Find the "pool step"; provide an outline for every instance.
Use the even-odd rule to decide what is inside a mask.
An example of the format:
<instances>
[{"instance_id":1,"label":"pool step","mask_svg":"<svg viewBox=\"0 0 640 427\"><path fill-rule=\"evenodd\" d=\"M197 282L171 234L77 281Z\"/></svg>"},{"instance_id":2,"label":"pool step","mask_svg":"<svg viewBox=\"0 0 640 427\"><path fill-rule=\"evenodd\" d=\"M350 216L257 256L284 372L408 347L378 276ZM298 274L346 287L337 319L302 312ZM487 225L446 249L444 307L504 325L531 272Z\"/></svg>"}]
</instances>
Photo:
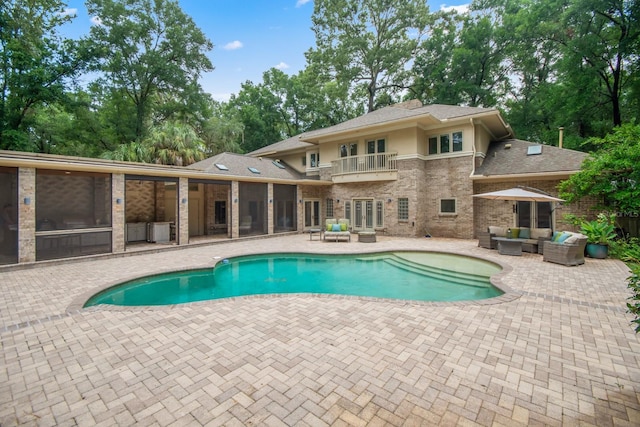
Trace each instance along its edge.
<instances>
[{"instance_id":1,"label":"pool step","mask_svg":"<svg viewBox=\"0 0 640 427\"><path fill-rule=\"evenodd\" d=\"M437 267L429 266L418 263L395 256L388 256L384 258L385 262L395 267L431 278L439 279L443 279L451 283L468 286L483 288L490 286L486 277L469 273L464 273L447 270Z\"/></svg>"}]
</instances>

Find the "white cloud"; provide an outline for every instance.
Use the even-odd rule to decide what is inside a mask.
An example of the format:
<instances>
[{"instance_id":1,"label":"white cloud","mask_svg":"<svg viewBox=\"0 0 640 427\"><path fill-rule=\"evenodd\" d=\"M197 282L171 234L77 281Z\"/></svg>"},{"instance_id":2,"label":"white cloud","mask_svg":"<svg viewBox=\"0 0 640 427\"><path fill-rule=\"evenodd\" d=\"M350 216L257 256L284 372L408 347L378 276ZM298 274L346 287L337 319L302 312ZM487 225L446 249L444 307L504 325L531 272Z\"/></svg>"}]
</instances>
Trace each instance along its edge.
<instances>
[{"instance_id":1,"label":"white cloud","mask_svg":"<svg viewBox=\"0 0 640 427\"><path fill-rule=\"evenodd\" d=\"M440 6L440 10L446 12L450 12L454 11L458 13L459 14L464 14L469 12L469 4L462 4L464 5L450 6L442 5Z\"/></svg>"},{"instance_id":2,"label":"white cloud","mask_svg":"<svg viewBox=\"0 0 640 427\"><path fill-rule=\"evenodd\" d=\"M297 0L296 5L296 7L300 7L306 4L312 0Z\"/></svg>"},{"instance_id":3,"label":"white cloud","mask_svg":"<svg viewBox=\"0 0 640 427\"><path fill-rule=\"evenodd\" d=\"M243 43L237 40L236 40L226 44L223 48L223 49L228 50L234 50L239 49L243 47Z\"/></svg>"},{"instance_id":4,"label":"white cloud","mask_svg":"<svg viewBox=\"0 0 640 427\"><path fill-rule=\"evenodd\" d=\"M97 16L95 16L90 18L90 22L94 25L101 26L102 24L101 18Z\"/></svg>"},{"instance_id":5,"label":"white cloud","mask_svg":"<svg viewBox=\"0 0 640 427\"><path fill-rule=\"evenodd\" d=\"M274 68L281 70L287 69L291 67L287 64L283 62L280 62L280 63L274 66Z\"/></svg>"},{"instance_id":6,"label":"white cloud","mask_svg":"<svg viewBox=\"0 0 640 427\"><path fill-rule=\"evenodd\" d=\"M60 13L61 16L71 16L75 17L77 14L78 9L76 8L67 8L61 12Z\"/></svg>"}]
</instances>

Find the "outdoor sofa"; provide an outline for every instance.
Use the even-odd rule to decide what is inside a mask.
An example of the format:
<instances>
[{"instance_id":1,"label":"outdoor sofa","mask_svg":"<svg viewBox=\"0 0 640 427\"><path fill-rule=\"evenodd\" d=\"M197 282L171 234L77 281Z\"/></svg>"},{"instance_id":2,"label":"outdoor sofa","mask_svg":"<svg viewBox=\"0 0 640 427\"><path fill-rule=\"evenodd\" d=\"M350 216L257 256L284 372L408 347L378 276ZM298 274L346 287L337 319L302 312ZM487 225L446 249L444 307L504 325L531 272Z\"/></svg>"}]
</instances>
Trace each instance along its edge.
<instances>
[{"instance_id":1,"label":"outdoor sofa","mask_svg":"<svg viewBox=\"0 0 640 427\"><path fill-rule=\"evenodd\" d=\"M577 266L585 263L584 257L584 253L587 242L587 237L579 233L568 232L555 232L551 240L544 242L543 257L543 261L561 264L567 266Z\"/></svg>"},{"instance_id":2,"label":"outdoor sofa","mask_svg":"<svg viewBox=\"0 0 640 427\"><path fill-rule=\"evenodd\" d=\"M328 238L337 242L339 240L351 240L351 234L349 230L349 219L333 219L326 219L324 234L324 241Z\"/></svg>"},{"instance_id":3,"label":"outdoor sofa","mask_svg":"<svg viewBox=\"0 0 640 427\"><path fill-rule=\"evenodd\" d=\"M497 249L498 245L497 241L492 238L497 237L510 237L514 239L522 241L522 250L531 253L542 253L542 243L546 240L550 240L552 236L552 231L548 228L511 228L511 236L508 236L509 227L489 226L486 232L478 232L479 247L483 247L489 249Z\"/></svg>"}]
</instances>

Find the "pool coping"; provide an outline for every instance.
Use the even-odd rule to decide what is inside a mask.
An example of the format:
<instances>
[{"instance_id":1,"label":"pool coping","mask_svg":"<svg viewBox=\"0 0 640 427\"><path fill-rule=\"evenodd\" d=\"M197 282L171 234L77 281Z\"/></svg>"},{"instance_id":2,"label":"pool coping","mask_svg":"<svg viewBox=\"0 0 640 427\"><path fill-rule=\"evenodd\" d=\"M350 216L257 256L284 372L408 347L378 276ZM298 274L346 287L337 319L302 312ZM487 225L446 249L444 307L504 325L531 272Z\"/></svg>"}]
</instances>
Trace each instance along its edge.
<instances>
[{"instance_id":1,"label":"pool coping","mask_svg":"<svg viewBox=\"0 0 640 427\"><path fill-rule=\"evenodd\" d=\"M401 305L436 306L478 306L500 304L511 302L521 297L522 293L514 290L504 282L503 278L512 272L513 268L508 264L495 260L460 252L443 250L439 251L427 250L402 250L382 251L372 248L358 253L363 255L390 252L414 252L447 254L472 258L498 265L502 270L488 278L490 283L504 293L499 296L477 300L443 301L425 301L406 299L397 299L335 294L311 293L280 293L245 295L166 305L123 306L107 304L102 304L89 307L83 307L88 300L99 293L127 282L145 277L153 276L153 274L134 275L114 281L108 282L75 297L66 309L64 313L73 314L87 310L96 311L135 312L172 310L179 307L190 307L196 305L214 304L232 300L261 299L274 299L286 297L302 297L345 300L344 299L386 303L396 303ZM230 257L234 257L273 254L331 255L354 255L354 252L337 252L329 254L321 252L305 251L273 251L269 252L256 251ZM214 268L227 257L215 256L211 264L205 264L167 270L157 274L165 274L202 269Z\"/></svg>"}]
</instances>

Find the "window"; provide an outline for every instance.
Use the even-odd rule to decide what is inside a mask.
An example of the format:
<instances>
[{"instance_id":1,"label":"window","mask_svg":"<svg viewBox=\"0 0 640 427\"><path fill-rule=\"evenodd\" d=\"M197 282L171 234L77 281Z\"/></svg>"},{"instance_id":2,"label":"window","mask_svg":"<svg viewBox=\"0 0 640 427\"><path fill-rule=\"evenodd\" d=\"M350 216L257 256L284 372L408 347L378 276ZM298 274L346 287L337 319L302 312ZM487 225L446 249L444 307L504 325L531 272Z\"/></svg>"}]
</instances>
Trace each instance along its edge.
<instances>
[{"instance_id":1,"label":"window","mask_svg":"<svg viewBox=\"0 0 640 427\"><path fill-rule=\"evenodd\" d=\"M215 163L215 165L218 169L223 171L227 171L229 170L227 166L223 164L217 163Z\"/></svg>"},{"instance_id":2,"label":"window","mask_svg":"<svg viewBox=\"0 0 640 427\"><path fill-rule=\"evenodd\" d=\"M367 141L367 154L383 153L386 152L386 143L385 139L380 139L376 140L373 140Z\"/></svg>"},{"instance_id":3,"label":"window","mask_svg":"<svg viewBox=\"0 0 640 427\"><path fill-rule=\"evenodd\" d=\"M333 218L334 216L334 200L329 198L327 199L326 200L326 217L329 218Z\"/></svg>"},{"instance_id":4,"label":"window","mask_svg":"<svg viewBox=\"0 0 640 427\"><path fill-rule=\"evenodd\" d=\"M450 134L444 134L437 136L432 136L428 137L428 145L427 150L429 155L441 154L455 152L459 152L463 151L463 132L458 131Z\"/></svg>"},{"instance_id":5,"label":"window","mask_svg":"<svg viewBox=\"0 0 640 427\"><path fill-rule=\"evenodd\" d=\"M438 152L438 138L436 137L430 137L428 141L429 146L428 147L428 153L431 154L437 154Z\"/></svg>"},{"instance_id":6,"label":"window","mask_svg":"<svg viewBox=\"0 0 640 427\"><path fill-rule=\"evenodd\" d=\"M341 158L349 156L357 156L357 143L351 143L349 144L344 144L340 145L339 150L339 154Z\"/></svg>"},{"instance_id":7,"label":"window","mask_svg":"<svg viewBox=\"0 0 640 427\"><path fill-rule=\"evenodd\" d=\"M409 203L408 198L399 198L398 201L398 220L401 221L408 221L409 217Z\"/></svg>"},{"instance_id":8,"label":"window","mask_svg":"<svg viewBox=\"0 0 640 427\"><path fill-rule=\"evenodd\" d=\"M455 214L456 212L456 199L441 199L440 202L440 214Z\"/></svg>"},{"instance_id":9,"label":"window","mask_svg":"<svg viewBox=\"0 0 640 427\"><path fill-rule=\"evenodd\" d=\"M248 170L255 174L260 174L260 171L257 169L253 167L248 167Z\"/></svg>"},{"instance_id":10,"label":"window","mask_svg":"<svg viewBox=\"0 0 640 427\"><path fill-rule=\"evenodd\" d=\"M453 152L457 152L462 151L462 132L455 132L452 134Z\"/></svg>"},{"instance_id":11,"label":"window","mask_svg":"<svg viewBox=\"0 0 640 427\"><path fill-rule=\"evenodd\" d=\"M383 216L384 210L384 205L383 201L379 200L377 201L376 202L376 227L380 227L379 228L384 226L384 214Z\"/></svg>"},{"instance_id":12,"label":"window","mask_svg":"<svg viewBox=\"0 0 640 427\"><path fill-rule=\"evenodd\" d=\"M441 135L440 138L440 152L443 153L447 153L450 151L449 140L449 135L447 134L445 135Z\"/></svg>"},{"instance_id":13,"label":"window","mask_svg":"<svg viewBox=\"0 0 640 427\"><path fill-rule=\"evenodd\" d=\"M320 160L319 153L310 153L310 167L314 168L319 167L319 162Z\"/></svg>"},{"instance_id":14,"label":"window","mask_svg":"<svg viewBox=\"0 0 640 427\"><path fill-rule=\"evenodd\" d=\"M351 220L351 203L350 201L346 201L345 204L345 218Z\"/></svg>"},{"instance_id":15,"label":"window","mask_svg":"<svg viewBox=\"0 0 640 427\"><path fill-rule=\"evenodd\" d=\"M281 163L278 161L274 161L276 160L272 161L273 164L280 169L285 169L285 166Z\"/></svg>"},{"instance_id":16,"label":"window","mask_svg":"<svg viewBox=\"0 0 640 427\"><path fill-rule=\"evenodd\" d=\"M226 201L222 201L218 200L214 202L215 216L215 224L226 224L227 222L226 211Z\"/></svg>"}]
</instances>

